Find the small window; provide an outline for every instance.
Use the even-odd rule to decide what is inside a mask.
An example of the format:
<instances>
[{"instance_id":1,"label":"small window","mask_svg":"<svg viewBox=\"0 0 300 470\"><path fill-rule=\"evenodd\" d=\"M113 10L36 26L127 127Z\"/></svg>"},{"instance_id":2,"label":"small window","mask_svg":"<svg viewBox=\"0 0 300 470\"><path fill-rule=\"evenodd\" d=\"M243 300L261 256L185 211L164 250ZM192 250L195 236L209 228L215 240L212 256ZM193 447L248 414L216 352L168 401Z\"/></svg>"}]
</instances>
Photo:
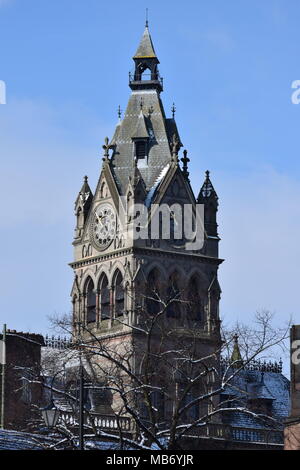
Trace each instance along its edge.
<instances>
[{"instance_id":1,"label":"small window","mask_svg":"<svg viewBox=\"0 0 300 470\"><path fill-rule=\"evenodd\" d=\"M140 141L136 142L136 158L139 159L144 159L146 156L146 142L144 141Z\"/></svg>"}]
</instances>

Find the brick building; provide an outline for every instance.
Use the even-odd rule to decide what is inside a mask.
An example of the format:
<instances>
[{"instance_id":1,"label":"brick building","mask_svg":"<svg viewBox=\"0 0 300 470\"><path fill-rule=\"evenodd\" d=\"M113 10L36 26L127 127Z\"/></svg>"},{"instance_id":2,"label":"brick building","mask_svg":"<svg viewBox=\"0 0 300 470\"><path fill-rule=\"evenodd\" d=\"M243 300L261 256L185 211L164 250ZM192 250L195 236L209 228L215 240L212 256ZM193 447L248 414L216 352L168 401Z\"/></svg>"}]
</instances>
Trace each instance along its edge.
<instances>
[{"instance_id":1,"label":"brick building","mask_svg":"<svg viewBox=\"0 0 300 470\"><path fill-rule=\"evenodd\" d=\"M9 329L0 335L0 339L3 351L3 343L5 343L5 352L2 356L1 373L1 388L0 392L1 408L1 423L3 428L18 430L27 429L33 421L35 416L33 405L37 406L41 403L42 393L42 388L37 384L29 384L28 379L38 377L40 368L41 356L41 347L44 343L43 336L38 334L19 332Z\"/></svg>"}]
</instances>

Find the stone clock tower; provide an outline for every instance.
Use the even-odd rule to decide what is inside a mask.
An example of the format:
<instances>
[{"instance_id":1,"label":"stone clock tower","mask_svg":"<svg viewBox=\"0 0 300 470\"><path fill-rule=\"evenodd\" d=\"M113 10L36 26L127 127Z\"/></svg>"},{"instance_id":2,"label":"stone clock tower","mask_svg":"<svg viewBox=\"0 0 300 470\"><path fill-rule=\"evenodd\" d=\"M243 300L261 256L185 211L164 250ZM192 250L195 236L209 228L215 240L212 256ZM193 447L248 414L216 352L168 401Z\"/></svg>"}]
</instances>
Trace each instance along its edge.
<instances>
[{"instance_id":1,"label":"stone clock tower","mask_svg":"<svg viewBox=\"0 0 300 470\"><path fill-rule=\"evenodd\" d=\"M136 323L136 307L137 297L144 297L155 285L163 294L179 293L189 302L168 308L167 317L175 319L182 332L189 328L197 331L199 339L205 353L212 351L220 342L218 309L220 296L220 289L217 276L218 267L221 261L218 256L218 238L216 218L218 199L208 172L199 193L195 197L189 181L188 158L185 149L179 157L182 144L174 117L176 109L172 109L172 117L166 117L161 98L163 82L158 69L159 61L155 52L147 25L134 57L134 71L128 80L131 93L123 119L117 125L113 138L105 140L102 168L94 194L86 176L75 203L76 225L74 239L74 261L70 264L75 274L72 295L74 318L74 331L77 335L84 324L97 337L112 338L116 341L127 339L133 334L128 326ZM175 203L181 207L188 205L194 209L198 203L204 205L204 245L199 249L188 248L183 237L179 239L150 236L141 240L128 237L126 232L136 215L132 215L132 207L136 204L143 204L147 209L154 204L164 204L170 207ZM171 233L176 219L170 208L169 214ZM148 302L149 315L154 308L153 302Z\"/></svg>"}]
</instances>

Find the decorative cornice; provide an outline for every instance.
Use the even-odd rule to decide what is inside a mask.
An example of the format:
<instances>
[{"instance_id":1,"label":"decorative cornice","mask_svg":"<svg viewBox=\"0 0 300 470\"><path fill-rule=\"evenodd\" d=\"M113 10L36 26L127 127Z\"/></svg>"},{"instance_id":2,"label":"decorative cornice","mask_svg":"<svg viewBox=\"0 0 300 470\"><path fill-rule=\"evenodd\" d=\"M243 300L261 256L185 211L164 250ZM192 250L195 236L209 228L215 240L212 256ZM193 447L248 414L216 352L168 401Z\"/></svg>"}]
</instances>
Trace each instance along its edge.
<instances>
[{"instance_id":1,"label":"decorative cornice","mask_svg":"<svg viewBox=\"0 0 300 470\"><path fill-rule=\"evenodd\" d=\"M185 252L162 250L155 248L149 248L151 247L146 248L134 247L134 253L143 254L153 256L154 252L156 256L172 258L177 258L181 259L183 258L196 260L203 263L217 264L221 264L224 260L219 258L207 256L207 255Z\"/></svg>"},{"instance_id":2,"label":"decorative cornice","mask_svg":"<svg viewBox=\"0 0 300 470\"><path fill-rule=\"evenodd\" d=\"M127 256L131 254L135 254L153 256L153 255L164 258L181 259L189 259L196 260L202 263L207 263L217 265L221 264L225 260L219 258L211 257L206 255L184 252L184 253L153 248L130 247L126 249L117 250L113 252L72 262L68 264L74 269L80 268L123 256Z\"/></svg>"},{"instance_id":3,"label":"decorative cornice","mask_svg":"<svg viewBox=\"0 0 300 470\"><path fill-rule=\"evenodd\" d=\"M84 259L83 259L69 263L69 267L70 266L74 269L76 269L91 265L96 264L100 262L105 261L119 257L124 256L126 256L133 253L133 247L125 249L124 249L113 251L113 252Z\"/></svg>"}]
</instances>

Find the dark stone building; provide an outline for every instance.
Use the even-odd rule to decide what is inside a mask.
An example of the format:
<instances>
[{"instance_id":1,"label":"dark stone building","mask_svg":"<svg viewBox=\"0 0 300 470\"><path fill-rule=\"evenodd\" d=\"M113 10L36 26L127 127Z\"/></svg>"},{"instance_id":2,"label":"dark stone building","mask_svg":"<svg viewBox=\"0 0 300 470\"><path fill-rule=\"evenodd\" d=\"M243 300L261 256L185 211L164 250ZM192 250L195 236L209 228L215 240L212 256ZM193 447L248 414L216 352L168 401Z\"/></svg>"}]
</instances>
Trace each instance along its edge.
<instances>
[{"instance_id":1,"label":"dark stone building","mask_svg":"<svg viewBox=\"0 0 300 470\"><path fill-rule=\"evenodd\" d=\"M6 429L22 430L30 428L30 424L34 421L35 414L33 405L37 406L41 403L42 391L41 385L36 384L32 384L28 381L39 376L41 357L41 347L44 343L43 336L38 334L18 332L15 330L7 330L5 340L5 364L1 366L1 389L0 394L2 415L1 418L2 427ZM0 340L3 341L3 333Z\"/></svg>"},{"instance_id":2,"label":"dark stone building","mask_svg":"<svg viewBox=\"0 0 300 470\"><path fill-rule=\"evenodd\" d=\"M290 332L291 352L291 384L290 388L291 394L291 406L289 416L286 421L285 434L285 450L300 450L300 325L293 325Z\"/></svg>"}]
</instances>

